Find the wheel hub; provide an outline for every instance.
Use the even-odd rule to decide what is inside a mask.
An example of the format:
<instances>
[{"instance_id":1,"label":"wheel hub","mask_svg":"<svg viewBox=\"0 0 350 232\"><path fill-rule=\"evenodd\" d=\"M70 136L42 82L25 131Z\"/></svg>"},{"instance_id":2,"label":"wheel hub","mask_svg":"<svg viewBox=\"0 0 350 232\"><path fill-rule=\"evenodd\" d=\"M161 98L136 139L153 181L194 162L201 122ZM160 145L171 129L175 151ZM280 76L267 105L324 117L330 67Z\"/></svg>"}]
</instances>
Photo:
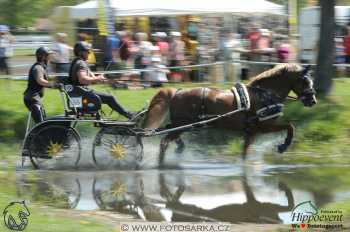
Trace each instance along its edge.
<instances>
[{"instance_id":1,"label":"wheel hub","mask_svg":"<svg viewBox=\"0 0 350 232\"><path fill-rule=\"evenodd\" d=\"M126 187L123 183L119 182L116 182L118 183L113 184L111 191L110 191L113 196L118 197L125 193L127 191Z\"/></svg>"},{"instance_id":2,"label":"wheel hub","mask_svg":"<svg viewBox=\"0 0 350 232\"><path fill-rule=\"evenodd\" d=\"M52 157L56 156L62 149L63 145L59 143L55 143L51 141L50 142L48 146L47 151L49 156Z\"/></svg>"},{"instance_id":3,"label":"wheel hub","mask_svg":"<svg viewBox=\"0 0 350 232\"><path fill-rule=\"evenodd\" d=\"M110 151L111 155L117 159L120 160L125 158L126 150L123 144L115 143L117 144L112 144Z\"/></svg>"}]
</instances>

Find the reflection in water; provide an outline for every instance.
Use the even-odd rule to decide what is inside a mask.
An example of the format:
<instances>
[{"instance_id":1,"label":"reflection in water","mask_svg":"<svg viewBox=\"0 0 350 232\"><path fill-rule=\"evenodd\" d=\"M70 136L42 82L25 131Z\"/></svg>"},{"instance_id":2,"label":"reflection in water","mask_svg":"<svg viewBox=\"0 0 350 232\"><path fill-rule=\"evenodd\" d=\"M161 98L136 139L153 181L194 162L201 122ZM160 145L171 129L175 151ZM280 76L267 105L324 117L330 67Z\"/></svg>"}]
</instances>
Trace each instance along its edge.
<instances>
[{"instance_id":1,"label":"reflection in water","mask_svg":"<svg viewBox=\"0 0 350 232\"><path fill-rule=\"evenodd\" d=\"M83 210L91 210L100 209L111 213L116 212L130 215L136 218L152 221L222 221L236 223L244 222L263 223L290 223L290 212L293 206L301 202L311 200L319 207L331 201L337 201L336 197L339 190L335 187L327 190L327 197L321 197L325 186L342 185L333 178L322 179L322 185L310 184L310 180L320 179L317 173L331 173L332 170L322 169L322 172L315 172L311 169L302 169L280 170L272 169L263 171L259 175L250 171L244 172L239 175L232 175L217 168L215 172L211 169L206 171L200 170L155 170L112 172L55 172L49 171L27 172L17 172L17 182L18 194L27 200L42 202L57 208L69 208ZM342 195L349 193L350 189L342 188Z\"/></svg>"},{"instance_id":2,"label":"reflection in water","mask_svg":"<svg viewBox=\"0 0 350 232\"><path fill-rule=\"evenodd\" d=\"M245 174L242 178L243 191L247 200L244 204L227 204L208 210L201 208L191 204L183 204L180 200L180 198L184 192L185 188L183 185L179 187L173 195L168 188L165 181L164 175L161 174L160 178L161 194L166 200L166 207L172 210L173 214L172 217L172 221L176 221L180 222L185 221L218 221L236 223L242 222L265 223L280 223L281 221L278 216L279 213L289 211L294 207L294 199L291 190L283 183L279 183L279 189L285 192L288 202L288 206L266 202L261 202L257 201L251 188L248 184Z\"/></svg>"},{"instance_id":3,"label":"reflection in water","mask_svg":"<svg viewBox=\"0 0 350 232\"><path fill-rule=\"evenodd\" d=\"M80 200L81 196L81 186L80 182L78 178L65 178L61 175L51 175L45 172L39 172L35 173L18 173L16 174L18 194L31 200L41 202L54 207L61 208L76 208Z\"/></svg>"}]
</instances>

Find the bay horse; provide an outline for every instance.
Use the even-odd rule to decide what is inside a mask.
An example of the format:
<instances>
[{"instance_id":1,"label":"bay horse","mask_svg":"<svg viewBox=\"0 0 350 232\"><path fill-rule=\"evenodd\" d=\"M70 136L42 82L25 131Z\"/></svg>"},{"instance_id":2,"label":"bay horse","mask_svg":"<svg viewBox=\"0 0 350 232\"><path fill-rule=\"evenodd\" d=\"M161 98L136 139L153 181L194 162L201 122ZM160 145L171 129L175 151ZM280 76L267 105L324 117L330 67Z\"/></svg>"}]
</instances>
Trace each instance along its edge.
<instances>
[{"instance_id":1,"label":"bay horse","mask_svg":"<svg viewBox=\"0 0 350 232\"><path fill-rule=\"evenodd\" d=\"M280 114L276 114L276 116L271 118L267 117L262 121L257 112L271 105L275 106L279 105L285 101L291 91L295 93L298 99L307 107L311 107L317 103L313 83L309 76L309 67L304 68L297 64L280 64L271 69L266 71L251 79L246 85L246 91L250 99L250 108L211 123L209 125L214 127L245 132L242 156L243 160L245 160L250 145L258 133L268 133L286 130L287 136L282 144L278 145L278 152L283 153L291 143L294 133L295 127L290 123L281 123L276 121ZM222 90L215 88L199 88L185 89L166 88L159 91L152 99L144 121L143 128L150 129L155 129L161 127L169 111L170 117L170 127L176 127L200 121L206 116L215 115L221 115L234 110L238 108L237 96L230 90ZM177 145L177 152L182 152L184 148L184 143L179 136L185 131L175 131L167 134L160 142L159 166L163 165L165 153L168 146L171 141L176 141Z\"/></svg>"}]
</instances>

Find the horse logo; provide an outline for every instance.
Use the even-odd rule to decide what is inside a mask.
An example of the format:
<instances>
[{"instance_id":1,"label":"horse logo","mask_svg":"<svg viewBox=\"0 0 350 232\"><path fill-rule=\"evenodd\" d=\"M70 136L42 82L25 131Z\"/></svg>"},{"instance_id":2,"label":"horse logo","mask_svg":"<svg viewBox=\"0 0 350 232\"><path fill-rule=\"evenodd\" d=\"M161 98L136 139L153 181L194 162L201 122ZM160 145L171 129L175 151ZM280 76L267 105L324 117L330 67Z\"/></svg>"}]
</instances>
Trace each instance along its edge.
<instances>
[{"instance_id":1,"label":"horse logo","mask_svg":"<svg viewBox=\"0 0 350 232\"><path fill-rule=\"evenodd\" d=\"M5 208L3 212L4 220L6 227L10 229L11 230L18 231L22 231L25 229L29 222L27 217L30 215L30 212L24 201L20 202L12 202Z\"/></svg>"}]
</instances>

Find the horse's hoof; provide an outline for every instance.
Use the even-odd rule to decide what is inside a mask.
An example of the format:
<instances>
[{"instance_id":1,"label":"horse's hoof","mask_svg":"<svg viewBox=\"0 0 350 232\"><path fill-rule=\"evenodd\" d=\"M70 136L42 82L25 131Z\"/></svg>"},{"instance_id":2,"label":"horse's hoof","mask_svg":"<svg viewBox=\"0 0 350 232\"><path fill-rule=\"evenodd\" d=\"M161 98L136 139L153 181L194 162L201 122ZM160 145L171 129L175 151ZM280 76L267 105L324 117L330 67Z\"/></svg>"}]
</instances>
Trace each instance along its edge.
<instances>
[{"instance_id":1,"label":"horse's hoof","mask_svg":"<svg viewBox=\"0 0 350 232\"><path fill-rule=\"evenodd\" d=\"M284 153L287 149L288 146L284 144L282 144L278 146L278 152L280 153Z\"/></svg>"},{"instance_id":2,"label":"horse's hoof","mask_svg":"<svg viewBox=\"0 0 350 232\"><path fill-rule=\"evenodd\" d=\"M279 182L278 185L279 190L284 191L287 189L288 189L287 185L282 182Z\"/></svg>"},{"instance_id":3,"label":"horse's hoof","mask_svg":"<svg viewBox=\"0 0 350 232\"><path fill-rule=\"evenodd\" d=\"M182 154L184 150L184 147L178 147L175 149L175 153L178 154Z\"/></svg>"},{"instance_id":4,"label":"horse's hoof","mask_svg":"<svg viewBox=\"0 0 350 232\"><path fill-rule=\"evenodd\" d=\"M159 163L157 168L160 170L162 170L166 169L166 167L163 163Z\"/></svg>"}]
</instances>

